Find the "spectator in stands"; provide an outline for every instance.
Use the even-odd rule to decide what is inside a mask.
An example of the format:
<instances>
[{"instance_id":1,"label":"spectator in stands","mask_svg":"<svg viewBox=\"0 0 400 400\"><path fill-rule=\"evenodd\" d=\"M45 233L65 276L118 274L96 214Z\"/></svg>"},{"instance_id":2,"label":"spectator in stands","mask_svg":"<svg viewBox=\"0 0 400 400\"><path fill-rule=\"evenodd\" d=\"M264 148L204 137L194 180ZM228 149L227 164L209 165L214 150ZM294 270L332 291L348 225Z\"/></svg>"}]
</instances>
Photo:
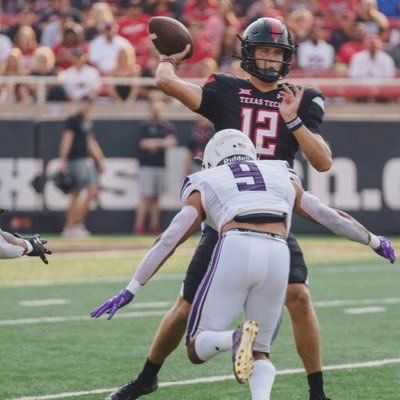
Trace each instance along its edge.
<instances>
[{"instance_id":1,"label":"spectator in stands","mask_svg":"<svg viewBox=\"0 0 400 400\"><path fill-rule=\"evenodd\" d=\"M173 18L178 18L178 14L179 8L176 0L146 0L144 6L145 12L153 16L167 16Z\"/></svg>"},{"instance_id":2,"label":"spectator in stands","mask_svg":"<svg viewBox=\"0 0 400 400\"><path fill-rule=\"evenodd\" d=\"M349 10L338 12L335 16L335 27L332 29L330 37L329 42L334 48L336 53L337 53L341 45L351 40L354 27L355 23L355 13Z\"/></svg>"},{"instance_id":3,"label":"spectator in stands","mask_svg":"<svg viewBox=\"0 0 400 400\"><path fill-rule=\"evenodd\" d=\"M8 36L4 34L0 33L0 64L4 62L7 58L13 46L12 42Z\"/></svg>"},{"instance_id":4,"label":"spectator in stands","mask_svg":"<svg viewBox=\"0 0 400 400\"><path fill-rule=\"evenodd\" d=\"M118 19L119 30L118 31L119 35L120 35L126 39L135 47L144 39L148 36L147 26L151 16L145 13L144 13L141 0L130 0L126 15L123 16Z\"/></svg>"},{"instance_id":5,"label":"spectator in stands","mask_svg":"<svg viewBox=\"0 0 400 400\"><path fill-rule=\"evenodd\" d=\"M32 27L28 26L21 26L16 33L14 40L14 47L20 48L22 56L21 59L22 70L23 74L27 75L31 72L32 60L33 54L38 46L36 35Z\"/></svg>"},{"instance_id":6,"label":"spectator in stands","mask_svg":"<svg viewBox=\"0 0 400 400\"><path fill-rule=\"evenodd\" d=\"M304 9L298 9L291 12L288 16L287 21L287 25L289 29L290 29L294 36L293 40L298 43L302 42L308 38L312 28L314 25L314 17L310 10Z\"/></svg>"},{"instance_id":7,"label":"spectator in stands","mask_svg":"<svg viewBox=\"0 0 400 400\"><path fill-rule=\"evenodd\" d=\"M151 16L143 11L142 0L129 0L129 3L126 15L119 18L118 20L119 30L119 34L130 42L135 49L136 54L139 60L146 57L149 44L147 27Z\"/></svg>"},{"instance_id":8,"label":"spectator in stands","mask_svg":"<svg viewBox=\"0 0 400 400\"><path fill-rule=\"evenodd\" d=\"M61 140L59 150L60 168L63 173L69 173L74 181L74 188L69 195L70 199L66 215L65 226L61 234L66 237L85 237L91 234L85 227L85 222L91 203L96 199L98 191L98 174L103 172L104 168L104 155L94 135L93 128L93 124L90 118L90 114L92 107L92 99L89 97L84 97L80 100L78 112L67 119Z\"/></svg>"},{"instance_id":9,"label":"spectator in stands","mask_svg":"<svg viewBox=\"0 0 400 400\"><path fill-rule=\"evenodd\" d=\"M73 52L73 65L65 70L62 75L63 84L69 100L78 100L84 97L94 97L99 91L101 87L101 83L97 69L87 64L87 56L82 49L76 48Z\"/></svg>"},{"instance_id":10,"label":"spectator in stands","mask_svg":"<svg viewBox=\"0 0 400 400\"><path fill-rule=\"evenodd\" d=\"M26 84L14 83L6 83L0 86L0 100L2 103L7 102L13 102L15 101L23 103L27 103L31 100L29 89ZM10 52L3 65L2 66L1 76L11 76L15 77L24 75L22 64L22 53L19 48L13 47Z\"/></svg>"},{"instance_id":11,"label":"spectator in stands","mask_svg":"<svg viewBox=\"0 0 400 400\"><path fill-rule=\"evenodd\" d=\"M318 13L327 18L333 18L336 20L337 16L349 11L354 13L357 9L358 4L358 0L318 0Z\"/></svg>"},{"instance_id":12,"label":"spectator in stands","mask_svg":"<svg viewBox=\"0 0 400 400\"><path fill-rule=\"evenodd\" d=\"M400 69L400 31L399 33L399 37L397 41L393 40L393 42L388 43L386 49L385 49L388 54L392 57L395 63L396 68L399 69Z\"/></svg>"},{"instance_id":13,"label":"spectator in stands","mask_svg":"<svg viewBox=\"0 0 400 400\"><path fill-rule=\"evenodd\" d=\"M200 66L201 61L207 58L217 58L217 54L215 49L212 46L206 36L205 32L202 28L203 24L198 21L192 20L188 27L192 37L194 45L194 49L192 57L185 62L182 66L182 73L188 76L198 76L201 65Z\"/></svg>"},{"instance_id":14,"label":"spectator in stands","mask_svg":"<svg viewBox=\"0 0 400 400\"><path fill-rule=\"evenodd\" d=\"M140 74L140 67L136 63L134 50L132 46L126 47L121 48L117 59L117 64L115 68L111 71L110 76L112 77L129 78L138 77ZM137 96L139 87L137 85L127 84L118 84L114 85L108 85L106 89L111 98L115 101L130 101Z\"/></svg>"},{"instance_id":15,"label":"spectator in stands","mask_svg":"<svg viewBox=\"0 0 400 400\"><path fill-rule=\"evenodd\" d=\"M12 0L2 0L1 3L1 14L11 15L15 15L18 11L18 9L20 5L18 1Z\"/></svg>"},{"instance_id":16,"label":"spectator in stands","mask_svg":"<svg viewBox=\"0 0 400 400\"><path fill-rule=\"evenodd\" d=\"M146 216L150 215L150 232L157 235L160 231L160 219L159 198L165 188L166 149L176 146L175 128L163 115L164 104L160 101L151 103L151 116L149 120L141 129L138 142L140 170L139 175L141 197L137 208L134 229L135 233L142 234L146 232L145 224Z\"/></svg>"},{"instance_id":17,"label":"spectator in stands","mask_svg":"<svg viewBox=\"0 0 400 400\"><path fill-rule=\"evenodd\" d=\"M33 11L31 7L25 5L19 10L15 20L14 20L7 33L11 40L14 40L15 35L18 30L21 26L30 26L35 32L37 40L40 38L41 32L38 26L38 17Z\"/></svg>"},{"instance_id":18,"label":"spectator in stands","mask_svg":"<svg viewBox=\"0 0 400 400\"><path fill-rule=\"evenodd\" d=\"M71 23L63 29L61 42L57 44L53 47L53 50L55 57L56 68L59 70L64 70L72 66L73 62L73 54L72 54L75 49L79 48L85 51L87 46L84 42L84 34L82 26L75 23Z\"/></svg>"},{"instance_id":19,"label":"spectator in stands","mask_svg":"<svg viewBox=\"0 0 400 400\"><path fill-rule=\"evenodd\" d=\"M206 21L210 17L215 14L216 10L216 6L217 0L187 0L184 4L182 13L182 17L185 23L188 24L192 22L198 22L202 23Z\"/></svg>"},{"instance_id":20,"label":"spectator in stands","mask_svg":"<svg viewBox=\"0 0 400 400\"><path fill-rule=\"evenodd\" d=\"M318 10L318 5L319 1L315 0L283 0L281 1L282 5L282 11L284 15L287 15L296 10L304 9L308 10L314 14L316 14Z\"/></svg>"},{"instance_id":21,"label":"spectator in stands","mask_svg":"<svg viewBox=\"0 0 400 400\"><path fill-rule=\"evenodd\" d=\"M214 49L215 54L219 51L222 40L225 33L227 29L231 29L237 34L239 33L241 28L239 20L235 16L231 0L219 0L216 9L216 13L208 18L204 23L203 28L204 33L205 31L205 38L210 41Z\"/></svg>"},{"instance_id":22,"label":"spectator in stands","mask_svg":"<svg viewBox=\"0 0 400 400\"><path fill-rule=\"evenodd\" d=\"M240 41L237 40L237 33L234 28L228 26L225 31L222 39L220 43L220 48L218 52L218 56L217 61L219 66L222 70L225 69L230 70L233 60L232 54L236 54L236 55L240 54Z\"/></svg>"},{"instance_id":23,"label":"spectator in stands","mask_svg":"<svg viewBox=\"0 0 400 400\"><path fill-rule=\"evenodd\" d=\"M249 8L256 2L258 2L258 0L250 0L246 1L240 0L233 0L233 5L235 13L235 14L239 19L243 19L247 18Z\"/></svg>"},{"instance_id":24,"label":"spectator in stands","mask_svg":"<svg viewBox=\"0 0 400 400\"><path fill-rule=\"evenodd\" d=\"M37 48L33 56L33 62L31 75L39 77L57 77L57 72L55 68L55 58L53 52L50 48L42 46ZM46 85L45 90L45 100L50 101L64 101L68 100L67 96L63 87L63 86L56 84L52 84L50 85ZM36 100L38 99L38 85L33 85L33 83L30 87L30 92L32 97Z\"/></svg>"},{"instance_id":25,"label":"spectator in stands","mask_svg":"<svg viewBox=\"0 0 400 400\"><path fill-rule=\"evenodd\" d=\"M329 70L333 68L335 60L335 52L333 47L324 40L322 31L318 26L314 26L310 33L309 39L299 44L297 52L297 66L302 69L316 71L325 70Z\"/></svg>"},{"instance_id":26,"label":"spectator in stands","mask_svg":"<svg viewBox=\"0 0 400 400\"><path fill-rule=\"evenodd\" d=\"M259 18L264 17L271 17L281 19L283 19L283 14L282 10L278 8L273 0L257 0L249 7L246 16L246 23L255 21Z\"/></svg>"},{"instance_id":27,"label":"spectator in stands","mask_svg":"<svg viewBox=\"0 0 400 400\"><path fill-rule=\"evenodd\" d=\"M359 52L353 55L350 61L348 73L350 77L359 78L393 78L396 73L394 62L390 55L389 55L382 50L383 45L381 39L376 35L370 35L367 39L367 49Z\"/></svg>"},{"instance_id":28,"label":"spectator in stands","mask_svg":"<svg viewBox=\"0 0 400 400\"><path fill-rule=\"evenodd\" d=\"M80 24L82 23L82 17L81 13L78 9L71 7L70 0L52 0L50 9L48 11L40 20L40 25L42 29L41 44L48 47L52 47L61 41L61 38L64 27L69 24L74 22Z\"/></svg>"},{"instance_id":29,"label":"spectator in stands","mask_svg":"<svg viewBox=\"0 0 400 400\"><path fill-rule=\"evenodd\" d=\"M388 46L395 45L395 46L399 44L400 42L400 18L394 21L393 24L392 28L390 30L389 36L387 40L388 44Z\"/></svg>"},{"instance_id":30,"label":"spectator in stands","mask_svg":"<svg viewBox=\"0 0 400 400\"><path fill-rule=\"evenodd\" d=\"M92 5L89 10L85 26L85 36L87 41L91 41L103 32L106 25L114 23L114 16L111 8L109 4L101 1L102 2L97 2Z\"/></svg>"},{"instance_id":31,"label":"spectator in stands","mask_svg":"<svg viewBox=\"0 0 400 400\"><path fill-rule=\"evenodd\" d=\"M187 156L186 154L184 169L182 178L183 178L193 173L200 171L202 164L201 160L203 156L205 146L211 137L214 135L215 131L213 124L208 120L200 115L196 120L192 131L188 141L186 144L187 152Z\"/></svg>"},{"instance_id":32,"label":"spectator in stands","mask_svg":"<svg viewBox=\"0 0 400 400\"><path fill-rule=\"evenodd\" d=\"M114 22L105 25L103 33L98 36L89 43L89 62L97 68L102 75L107 75L115 68L120 50L124 47L131 46L130 42L128 40L117 34L118 27L116 23Z\"/></svg>"},{"instance_id":33,"label":"spectator in stands","mask_svg":"<svg viewBox=\"0 0 400 400\"><path fill-rule=\"evenodd\" d=\"M55 20L62 14L66 15L69 14L75 23L82 23L82 15L79 9L71 6L71 0L50 0L50 7L46 11L41 20L41 22L48 22L52 21L55 16Z\"/></svg>"},{"instance_id":34,"label":"spectator in stands","mask_svg":"<svg viewBox=\"0 0 400 400\"><path fill-rule=\"evenodd\" d=\"M348 65L353 55L358 52L366 49L366 45L365 40L367 36L367 32L366 28L364 24L359 22L353 28L351 36L351 40L341 45L337 54L337 62L346 66Z\"/></svg>"},{"instance_id":35,"label":"spectator in stands","mask_svg":"<svg viewBox=\"0 0 400 400\"><path fill-rule=\"evenodd\" d=\"M367 29L368 34L379 34L385 31L389 28L389 23L387 17L377 9L377 5L376 0L359 0L359 5L357 9L356 16L356 21L364 23Z\"/></svg>"}]
</instances>

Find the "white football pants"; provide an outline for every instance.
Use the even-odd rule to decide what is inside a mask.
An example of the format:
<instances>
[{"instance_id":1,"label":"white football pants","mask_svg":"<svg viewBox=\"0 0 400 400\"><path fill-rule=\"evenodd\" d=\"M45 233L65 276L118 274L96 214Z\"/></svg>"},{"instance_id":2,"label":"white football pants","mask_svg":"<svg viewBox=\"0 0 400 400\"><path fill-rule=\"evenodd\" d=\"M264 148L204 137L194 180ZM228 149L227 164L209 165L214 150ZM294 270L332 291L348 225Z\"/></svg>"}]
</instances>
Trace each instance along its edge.
<instances>
[{"instance_id":1,"label":"white football pants","mask_svg":"<svg viewBox=\"0 0 400 400\"><path fill-rule=\"evenodd\" d=\"M285 300L288 280L290 257L289 249L285 240L268 234L249 231L230 230L221 236L215 248L206 274L199 287L194 300L188 322L187 333L187 341L204 330L219 331L225 330L231 325L243 309L246 320L257 320L260 327L253 349L256 351L269 353L272 341L278 331Z\"/></svg>"}]
</instances>

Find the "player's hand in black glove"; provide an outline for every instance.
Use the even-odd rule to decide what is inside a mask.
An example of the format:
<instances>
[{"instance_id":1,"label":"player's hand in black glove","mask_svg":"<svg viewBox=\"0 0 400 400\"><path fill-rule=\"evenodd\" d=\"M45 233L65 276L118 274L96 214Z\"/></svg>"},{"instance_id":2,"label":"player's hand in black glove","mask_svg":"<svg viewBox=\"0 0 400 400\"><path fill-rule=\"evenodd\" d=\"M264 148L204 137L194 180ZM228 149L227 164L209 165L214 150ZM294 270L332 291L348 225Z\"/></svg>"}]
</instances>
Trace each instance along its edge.
<instances>
[{"instance_id":1,"label":"player's hand in black glove","mask_svg":"<svg viewBox=\"0 0 400 400\"><path fill-rule=\"evenodd\" d=\"M14 236L21 239L28 241L31 245L33 249L26 255L31 256L35 256L40 257L42 261L46 264L48 264L48 261L46 255L50 255L53 253L44 245L47 244L47 240L41 239L39 234L36 234L30 237L21 237L18 233L14 233Z\"/></svg>"}]
</instances>

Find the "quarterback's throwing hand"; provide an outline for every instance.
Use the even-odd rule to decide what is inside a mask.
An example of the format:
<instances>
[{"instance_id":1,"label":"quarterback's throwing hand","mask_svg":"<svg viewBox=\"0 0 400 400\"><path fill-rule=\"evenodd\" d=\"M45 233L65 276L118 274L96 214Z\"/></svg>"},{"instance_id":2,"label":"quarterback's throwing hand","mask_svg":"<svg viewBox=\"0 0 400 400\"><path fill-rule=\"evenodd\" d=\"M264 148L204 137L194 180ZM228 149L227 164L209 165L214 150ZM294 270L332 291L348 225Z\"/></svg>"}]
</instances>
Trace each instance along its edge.
<instances>
[{"instance_id":1,"label":"quarterback's throwing hand","mask_svg":"<svg viewBox=\"0 0 400 400\"><path fill-rule=\"evenodd\" d=\"M101 317L104 313L108 313L109 315L107 319L109 320L113 318L118 309L124 306L129 303L133 300L134 296L131 292L124 288L120 293L108 300L103 304L97 307L90 312L90 316L93 318L97 318Z\"/></svg>"},{"instance_id":2,"label":"quarterback's throwing hand","mask_svg":"<svg viewBox=\"0 0 400 400\"><path fill-rule=\"evenodd\" d=\"M380 245L377 249L373 250L379 255L389 260L392 264L396 261L396 256L395 251L390 240L382 236L379 236L380 241Z\"/></svg>"}]
</instances>

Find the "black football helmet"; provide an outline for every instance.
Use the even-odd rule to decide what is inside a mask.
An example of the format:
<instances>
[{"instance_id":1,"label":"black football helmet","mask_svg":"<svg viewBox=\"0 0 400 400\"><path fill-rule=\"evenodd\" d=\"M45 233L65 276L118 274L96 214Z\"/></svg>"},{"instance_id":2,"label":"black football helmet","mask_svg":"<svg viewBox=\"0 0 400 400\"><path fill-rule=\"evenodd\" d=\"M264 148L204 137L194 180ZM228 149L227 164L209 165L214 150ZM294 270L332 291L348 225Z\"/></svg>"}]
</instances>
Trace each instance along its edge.
<instances>
[{"instance_id":1,"label":"black football helmet","mask_svg":"<svg viewBox=\"0 0 400 400\"><path fill-rule=\"evenodd\" d=\"M292 58L296 47L292 43L290 33L288 29L280 20L273 18L259 18L247 27L241 39L241 65L242 69L264 82L269 83L274 82L284 77L288 74L290 67ZM282 65L279 71L275 71L271 69L257 67L254 55L254 50L255 46L271 46L283 49L284 55Z\"/></svg>"}]
</instances>

